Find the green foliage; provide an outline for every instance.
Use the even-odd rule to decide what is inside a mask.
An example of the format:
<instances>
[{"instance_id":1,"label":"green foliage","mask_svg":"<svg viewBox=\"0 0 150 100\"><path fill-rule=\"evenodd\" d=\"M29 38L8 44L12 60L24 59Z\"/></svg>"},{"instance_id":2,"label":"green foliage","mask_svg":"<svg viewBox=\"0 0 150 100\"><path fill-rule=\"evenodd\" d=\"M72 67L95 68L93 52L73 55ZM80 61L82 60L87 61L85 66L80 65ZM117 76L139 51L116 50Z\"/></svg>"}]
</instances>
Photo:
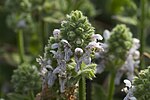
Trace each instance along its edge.
<instances>
[{"instance_id":1,"label":"green foliage","mask_svg":"<svg viewBox=\"0 0 150 100\"><path fill-rule=\"evenodd\" d=\"M103 100L106 100L106 94L103 88L101 88L103 87L98 84L94 83L93 85L92 83L92 100L100 100L101 97Z\"/></svg>"},{"instance_id":2,"label":"green foliage","mask_svg":"<svg viewBox=\"0 0 150 100\"><path fill-rule=\"evenodd\" d=\"M137 99L138 100L149 100L150 96L150 65L147 69L141 70L138 76L139 77L135 77L133 83L133 84L135 87L134 95Z\"/></svg>"},{"instance_id":3,"label":"green foliage","mask_svg":"<svg viewBox=\"0 0 150 100\"><path fill-rule=\"evenodd\" d=\"M83 49L84 49L90 41L91 35L95 32L94 27L92 27L87 18L88 17L83 16L83 14L79 11L72 11L71 14L66 16L67 18L66 20L62 22L61 26L61 30L62 38L68 40L69 43L73 46L74 46L73 49L77 48L75 47L79 47Z\"/></svg>"},{"instance_id":4,"label":"green foliage","mask_svg":"<svg viewBox=\"0 0 150 100\"><path fill-rule=\"evenodd\" d=\"M31 100L29 96L15 93L10 93L7 95L8 99L9 100Z\"/></svg>"},{"instance_id":5,"label":"green foliage","mask_svg":"<svg viewBox=\"0 0 150 100\"><path fill-rule=\"evenodd\" d=\"M126 57L127 53L132 46L132 34L129 29L130 28L128 28L124 25L118 25L112 30L110 38L108 41L109 47L108 54L113 55L111 54L115 55L116 60L117 59L120 59L124 61Z\"/></svg>"},{"instance_id":6,"label":"green foliage","mask_svg":"<svg viewBox=\"0 0 150 100\"><path fill-rule=\"evenodd\" d=\"M77 76L81 78L82 77L84 77L92 80L93 77L97 77L95 76L96 64L91 64L87 65L83 63L82 62L81 69L77 74Z\"/></svg>"},{"instance_id":7,"label":"green foliage","mask_svg":"<svg viewBox=\"0 0 150 100\"><path fill-rule=\"evenodd\" d=\"M41 86L40 87L41 83L40 76L36 67L37 66L32 66L26 63L24 63L17 68L19 69L14 70L14 74L12 76L12 80L13 86L15 90L15 92L20 93L24 93L22 94L27 93L30 91L35 91L39 90Z\"/></svg>"},{"instance_id":8,"label":"green foliage","mask_svg":"<svg viewBox=\"0 0 150 100\"><path fill-rule=\"evenodd\" d=\"M135 0L120 0L122 1L118 0L112 0L110 4L110 7L111 13L123 14L121 15L128 16L126 15L131 16L135 16L135 15L137 11L137 7L134 1Z\"/></svg>"}]
</instances>

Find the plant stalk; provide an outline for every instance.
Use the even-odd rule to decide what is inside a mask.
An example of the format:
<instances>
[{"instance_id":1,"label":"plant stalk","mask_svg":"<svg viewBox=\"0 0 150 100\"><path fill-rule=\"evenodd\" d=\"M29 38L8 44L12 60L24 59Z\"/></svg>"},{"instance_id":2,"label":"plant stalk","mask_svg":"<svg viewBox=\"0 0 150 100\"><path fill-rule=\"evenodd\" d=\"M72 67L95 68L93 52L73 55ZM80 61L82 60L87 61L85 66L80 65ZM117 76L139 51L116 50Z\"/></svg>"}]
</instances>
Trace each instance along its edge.
<instances>
[{"instance_id":1,"label":"plant stalk","mask_svg":"<svg viewBox=\"0 0 150 100\"><path fill-rule=\"evenodd\" d=\"M44 49L46 42L46 36L45 27L45 23L42 19L40 22L41 24L40 28L41 26L41 32L42 44L43 52L44 50Z\"/></svg>"},{"instance_id":2,"label":"plant stalk","mask_svg":"<svg viewBox=\"0 0 150 100\"><path fill-rule=\"evenodd\" d=\"M20 29L18 32L18 46L19 54L21 62L22 64L24 61L24 44L23 35L23 31Z\"/></svg>"},{"instance_id":3,"label":"plant stalk","mask_svg":"<svg viewBox=\"0 0 150 100\"><path fill-rule=\"evenodd\" d=\"M86 84L84 76L83 78L82 76L79 82L79 100L86 100Z\"/></svg>"},{"instance_id":4,"label":"plant stalk","mask_svg":"<svg viewBox=\"0 0 150 100\"><path fill-rule=\"evenodd\" d=\"M144 57L143 56L145 44L145 31L144 33L145 29L145 9L146 11L145 6L146 0L141 0L141 4L140 2L141 8L141 13L140 24L139 22L140 26L140 31L139 29L140 33L139 31L140 35L139 34L140 38L139 36L140 39L140 55L141 53L140 60L140 65L143 70L144 66Z\"/></svg>"},{"instance_id":5,"label":"plant stalk","mask_svg":"<svg viewBox=\"0 0 150 100\"><path fill-rule=\"evenodd\" d=\"M109 81L110 79L109 84L109 89L108 94L109 92L108 96L108 100L113 100L113 98L115 87L115 76L116 76L115 72L111 72L110 77Z\"/></svg>"},{"instance_id":6,"label":"plant stalk","mask_svg":"<svg viewBox=\"0 0 150 100\"><path fill-rule=\"evenodd\" d=\"M28 92L30 93L29 94L30 100L34 100L35 96L34 98L34 94L32 90Z\"/></svg>"}]
</instances>

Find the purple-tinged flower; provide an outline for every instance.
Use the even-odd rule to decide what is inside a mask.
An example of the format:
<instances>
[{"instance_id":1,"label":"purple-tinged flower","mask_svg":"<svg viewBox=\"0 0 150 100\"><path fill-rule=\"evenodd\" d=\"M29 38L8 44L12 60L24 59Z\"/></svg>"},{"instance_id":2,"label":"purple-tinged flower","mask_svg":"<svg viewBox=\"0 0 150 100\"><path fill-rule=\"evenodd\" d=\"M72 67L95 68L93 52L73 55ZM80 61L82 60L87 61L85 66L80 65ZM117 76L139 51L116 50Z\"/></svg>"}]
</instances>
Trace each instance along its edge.
<instances>
[{"instance_id":1,"label":"purple-tinged flower","mask_svg":"<svg viewBox=\"0 0 150 100\"><path fill-rule=\"evenodd\" d=\"M61 72L63 73L59 74L58 78L59 77L60 90L61 93L65 92L65 85L67 81L66 74L66 72Z\"/></svg>"},{"instance_id":2,"label":"purple-tinged flower","mask_svg":"<svg viewBox=\"0 0 150 100\"><path fill-rule=\"evenodd\" d=\"M75 59L76 65L75 70L77 73L80 69L81 64L82 62L82 58L83 50L80 48L76 48L75 51Z\"/></svg>"},{"instance_id":3,"label":"purple-tinged flower","mask_svg":"<svg viewBox=\"0 0 150 100\"><path fill-rule=\"evenodd\" d=\"M57 52L53 50L50 50L51 53L54 54L54 58L56 58L58 60L63 59L64 56L60 50L57 51Z\"/></svg>"},{"instance_id":4,"label":"purple-tinged flower","mask_svg":"<svg viewBox=\"0 0 150 100\"><path fill-rule=\"evenodd\" d=\"M99 51L104 51L104 50L100 44L101 43L93 41L91 42L90 42L86 48L88 49L89 47L90 50L94 48L95 48Z\"/></svg>"},{"instance_id":5,"label":"purple-tinged flower","mask_svg":"<svg viewBox=\"0 0 150 100\"><path fill-rule=\"evenodd\" d=\"M60 73L62 71L60 67L58 65L53 71L54 74Z\"/></svg>"},{"instance_id":6,"label":"purple-tinged flower","mask_svg":"<svg viewBox=\"0 0 150 100\"><path fill-rule=\"evenodd\" d=\"M21 20L17 23L17 27L20 28L25 28L27 26L25 20Z\"/></svg>"},{"instance_id":7,"label":"purple-tinged flower","mask_svg":"<svg viewBox=\"0 0 150 100\"><path fill-rule=\"evenodd\" d=\"M91 64L91 60L90 53L91 55L91 50L87 49L85 49L85 53L83 54L82 59L86 65Z\"/></svg>"},{"instance_id":8,"label":"purple-tinged flower","mask_svg":"<svg viewBox=\"0 0 150 100\"><path fill-rule=\"evenodd\" d=\"M64 47L64 53L65 51L64 59L67 61L69 61L71 56L73 55L73 52L71 50L71 45L67 42L69 41L63 39L62 38L61 43L63 43Z\"/></svg>"},{"instance_id":9,"label":"purple-tinged flower","mask_svg":"<svg viewBox=\"0 0 150 100\"><path fill-rule=\"evenodd\" d=\"M65 54L64 59L67 61L69 61L71 56L73 55L73 51L72 53L71 48L67 47L65 47L64 50Z\"/></svg>"},{"instance_id":10,"label":"purple-tinged flower","mask_svg":"<svg viewBox=\"0 0 150 100\"><path fill-rule=\"evenodd\" d=\"M56 78L57 78L55 74L51 71L49 71L47 76L48 82L48 84L51 88L55 82Z\"/></svg>"},{"instance_id":11,"label":"purple-tinged flower","mask_svg":"<svg viewBox=\"0 0 150 100\"><path fill-rule=\"evenodd\" d=\"M55 49L59 47L59 44L57 43L55 43L50 46L52 47L50 48Z\"/></svg>"},{"instance_id":12,"label":"purple-tinged flower","mask_svg":"<svg viewBox=\"0 0 150 100\"><path fill-rule=\"evenodd\" d=\"M75 55L75 59L76 65L75 70L77 73L80 69L82 62L82 57L79 57Z\"/></svg>"}]
</instances>

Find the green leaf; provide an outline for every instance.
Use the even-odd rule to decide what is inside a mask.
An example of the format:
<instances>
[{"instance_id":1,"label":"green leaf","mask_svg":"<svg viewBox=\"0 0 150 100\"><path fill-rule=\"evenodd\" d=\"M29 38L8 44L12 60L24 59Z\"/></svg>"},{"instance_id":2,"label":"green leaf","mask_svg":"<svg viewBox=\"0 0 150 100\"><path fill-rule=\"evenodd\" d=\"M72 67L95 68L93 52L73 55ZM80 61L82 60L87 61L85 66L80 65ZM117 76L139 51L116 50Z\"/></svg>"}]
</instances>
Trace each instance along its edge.
<instances>
[{"instance_id":1,"label":"green leaf","mask_svg":"<svg viewBox=\"0 0 150 100\"><path fill-rule=\"evenodd\" d=\"M135 17L127 17L119 15L115 15L117 16L113 16L113 19L117 20L123 23L128 24L135 25L135 27L138 23L137 18Z\"/></svg>"},{"instance_id":2,"label":"green leaf","mask_svg":"<svg viewBox=\"0 0 150 100\"><path fill-rule=\"evenodd\" d=\"M42 19L46 22L51 23L59 23L58 19L56 19L52 17L45 17Z\"/></svg>"}]
</instances>

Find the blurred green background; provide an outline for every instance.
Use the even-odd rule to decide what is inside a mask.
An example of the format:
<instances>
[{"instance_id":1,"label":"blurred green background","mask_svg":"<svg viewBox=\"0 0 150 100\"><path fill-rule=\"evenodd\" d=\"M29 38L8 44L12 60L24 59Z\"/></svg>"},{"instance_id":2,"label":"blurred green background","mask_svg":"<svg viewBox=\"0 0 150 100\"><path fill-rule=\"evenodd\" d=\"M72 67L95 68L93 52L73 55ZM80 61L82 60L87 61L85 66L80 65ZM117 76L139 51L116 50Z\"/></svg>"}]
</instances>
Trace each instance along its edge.
<instances>
[{"instance_id":1,"label":"blurred green background","mask_svg":"<svg viewBox=\"0 0 150 100\"><path fill-rule=\"evenodd\" d=\"M52 35L53 28L60 28L60 23L65 17L69 13L73 10L81 10L85 15L89 17L91 23L96 29L96 33L101 34L106 29L110 30L117 24L122 23L126 24L130 28L132 32L134 37L139 38L141 30L140 28L142 15L141 10L141 4L142 0L4 0L0 0L0 98L5 98L7 94L13 91L12 85L10 81L11 79L11 75L13 74L13 70L17 68L17 67L21 62L19 51L18 38L18 32L23 32L24 50L24 56L23 60L31 64L37 65L36 60L35 60L42 52L44 46L47 42L48 37ZM144 56L143 58L146 66L150 64L150 7L150 0L145 0L144 21L143 33L144 35L144 42L145 46L144 51ZM87 100L99 100L99 96L103 96L102 89L98 84L104 85L104 81L106 74L105 72L100 75L97 75L97 78L92 81L87 80L87 94L90 94ZM125 94L120 92L121 88L118 87L115 93L116 99L121 100ZM93 89L93 92L88 92Z\"/></svg>"}]
</instances>

